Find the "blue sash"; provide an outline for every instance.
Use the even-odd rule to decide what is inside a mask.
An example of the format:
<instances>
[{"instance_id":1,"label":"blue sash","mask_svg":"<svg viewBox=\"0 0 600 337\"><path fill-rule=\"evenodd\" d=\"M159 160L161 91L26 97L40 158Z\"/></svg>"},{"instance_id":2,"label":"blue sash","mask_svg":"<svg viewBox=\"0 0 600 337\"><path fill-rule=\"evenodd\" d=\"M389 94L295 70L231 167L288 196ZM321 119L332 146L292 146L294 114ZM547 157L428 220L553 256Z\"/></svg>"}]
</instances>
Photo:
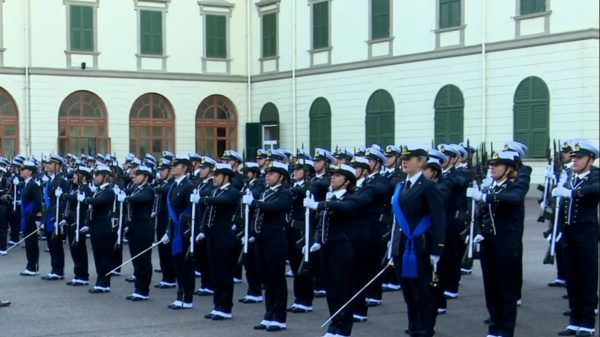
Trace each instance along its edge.
<instances>
[{"instance_id":1,"label":"blue sash","mask_svg":"<svg viewBox=\"0 0 600 337\"><path fill-rule=\"evenodd\" d=\"M174 225L173 232L175 233L171 233L172 241L172 254L175 255L181 254L183 251L183 241L182 224L180 220L172 206L171 202L170 197L172 190L176 183L174 183L170 188L167 197L167 205L168 213L169 217ZM190 214L189 207L184 210L183 215Z\"/></svg>"},{"instance_id":2,"label":"blue sash","mask_svg":"<svg viewBox=\"0 0 600 337\"><path fill-rule=\"evenodd\" d=\"M21 212L20 227L20 231L25 232L27 215L28 217L33 211L35 205L35 201L33 200L26 206L24 206L23 196L22 198L21 196L21 208L22 214Z\"/></svg>"},{"instance_id":3,"label":"blue sash","mask_svg":"<svg viewBox=\"0 0 600 337\"><path fill-rule=\"evenodd\" d=\"M431 225L431 216L429 215L424 216L418 224L413 232L411 232L410 226L399 203L400 192L404 189L404 184L401 183L397 185L392 201L393 208L395 217L398 224L407 238L406 246L405 247L402 258L402 277L409 278L417 278L418 274L417 265L417 258L415 252L414 239L422 235Z\"/></svg>"},{"instance_id":4,"label":"blue sash","mask_svg":"<svg viewBox=\"0 0 600 337\"><path fill-rule=\"evenodd\" d=\"M44 194L44 200L46 207L46 209L45 228L47 232L53 232L55 223L56 213L55 207L53 207L51 198L50 197L50 188L51 180L49 180L46 184Z\"/></svg>"}]
</instances>

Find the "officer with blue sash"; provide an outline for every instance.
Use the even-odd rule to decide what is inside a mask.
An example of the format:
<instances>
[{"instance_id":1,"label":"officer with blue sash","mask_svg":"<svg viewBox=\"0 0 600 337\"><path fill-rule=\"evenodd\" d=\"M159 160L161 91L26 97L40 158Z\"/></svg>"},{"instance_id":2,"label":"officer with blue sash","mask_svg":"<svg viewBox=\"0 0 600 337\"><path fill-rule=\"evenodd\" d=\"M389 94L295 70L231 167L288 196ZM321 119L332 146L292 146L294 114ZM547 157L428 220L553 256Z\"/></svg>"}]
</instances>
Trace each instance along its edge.
<instances>
[{"instance_id":1,"label":"officer with blue sash","mask_svg":"<svg viewBox=\"0 0 600 337\"><path fill-rule=\"evenodd\" d=\"M392 245L393 249L394 263L401 282L403 294L408 310L408 334L412 337L431 337L434 333L436 310L434 300L434 288L437 280L436 273L437 263L444 247L444 232L445 218L443 201L441 195L434 182L427 179L422 173L427 161L428 153L424 146L411 144L403 146L401 155L403 172L407 175L406 181L397 185L392 202L395 218L401 232L396 232Z\"/></svg>"},{"instance_id":2,"label":"officer with blue sash","mask_svg":"<svg viewBox=\"0 0 600 337\"><path fill-rule=\"evenodd\" d=\"M171 166L172 156L165 156L165 152L170 153L167 151L163 151L163 158L160 159L159 166L159 172L158 179L154 181L155 199L153 207L153 212L155 217L156 229L156 238L158 239L163 237L167 230L169 221L168 222L167 195L173 182L171 174ZM159 271L163 274L160 282L153 286L158 289L170 289L176 287L176 277L172 262L171 249L171 245L167 244L161 244L158 248L159 261L160 267Z\"/></svg>"},{"instance_id":3,"label":"officer with blue sash","mask_svg":"<svg viewBox=\"0 0 600 337\"><path fill-rule=\"evenodd\" d=\"M167 194L167 206L169 217L169 229L161 241L165 243L172 241L172 257L178 285L177 296L176 300L167 307L173 310L190 309L193 307L193 296L195 281L193 256L188 254L191 233L190 226L191 207L190 206L190 197L193 191L193 187L187 175L190 168L191 162L188 155L178 155L173 159L171 171L175 180Z\"/></svg>"},{"instance_id":4,"label":"officer with blue sash","mask_svg":"<svg viewBox=\"0 0 600 337\"><path fill-rule=\"evenodd\" d=\"M30 160L24 160L20 170L20 177L25 181L21 193L21 213L20 230L26 236L38 230L42 227L42 190L39 184L35 181L34 176L37 171L37 166ZM20 273L23 276L32 276L38 274L39 251L38 238L36 235L31 235L25 242L27 261L26 269Z\"/></svg>"},{"instance_id":5,"label":"officer with blue sash","mask_svg":"<svg viewBox=\"0 0 600 337\"><path fill-rule=\"evenodd\" d=\"M51 260L51 272L47 275L42 277L43 280L60 280L64 278L64 259L63 238L65 237L64 226L65 222L61 222L64 216L65 203L59 201L63 192L67 191L68 187L67 183L60 173L60 170L65 160L57 154L53 152L44 166L49 179L44 188L44 201L46 206L45 223L45 229ZM55 229L56 223L61 225L59 229ZM58 213L56 207L57 201L59 206Z\"/></svg>"}]
</instances>

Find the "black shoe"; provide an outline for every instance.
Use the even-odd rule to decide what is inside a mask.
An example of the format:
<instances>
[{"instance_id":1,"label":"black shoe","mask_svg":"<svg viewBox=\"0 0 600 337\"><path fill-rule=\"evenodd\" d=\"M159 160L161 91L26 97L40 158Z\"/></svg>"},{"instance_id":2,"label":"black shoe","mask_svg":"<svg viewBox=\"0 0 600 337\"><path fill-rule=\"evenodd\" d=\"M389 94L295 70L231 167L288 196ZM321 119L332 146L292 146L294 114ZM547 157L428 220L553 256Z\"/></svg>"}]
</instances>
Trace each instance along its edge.
<instances>
[{"instance_id":1,"label":"black shoe","mask_svg":"<svg viewBox=\"0 0 600 337\"><path fill-rule=\"evenodd\" d=\"M211 313L207 313L209 314L205 314L204 317L206 319L213 319L214 316L216 316Z\"/></svg>"},{"instance_id":2,"label":"black shoe","mask_svg":"<svg viewBox=\"0 0 600 337\"><path fill-rule=\"evenodd\" d=\"M130 301L135 302L137 302L146 301L150 299L146 296L147 297L131 296Z\"/></svg>"},{"instance_id":3,"label":"black shoe","mask_svg":"<svg viewBox=\"0 0 600 337\"><path fill-rule=\"evenodd\" d=\"M566 284L564 283L559 282L555 281L554 282L548 283L548 287L566 287Z\"/></svg>"},{"instance_id":4,"label":"black shoe","mask_svg":"<svg viewBox=\"0 0 600 337\"><path fill-rule=\"evenodd\" d=\"M564 299L568 299L569 298L568 293L567 295L563 295L562 298Z\"/></svg>"},{"instance_id":5,"label":"black shoe","mask_svg":"<svg viewBox=\"0 0 600 337\"><path fill-rule=\"evenodd\" d=\"M53 281L61 280L64 279L64 276L55 274L54 273L50 273L50 274L41 277L42 280Z\"/></svg>"},{"instance_id":6,"label":"black shoe","mask_svg":"<svg viewBox=\"0 0 600 337\"><path fill-rule=\"evenodd\" d=\"M261 303L262 301L255 300L246 298L242 298L238 300L239 303L248 304L252 304Z\"/></svg>"},{"instance_id":7,"label":"black shoe","mask_svg":"<svg viewBox=\"0 0 600 337\"><path fill-rule=\"evenodd\" d=\"M585 331L579 330L576 335L578 337L585 337L594 336L594 333L590 331Z\"/></svg>"},{"instance_id":8,"label":"black shoe","mask_svg":"<svg viewBox=\"0 0 600 337\"><path fill-rule=\"evenodd\" d=\"M127 278L126 277L125 281L128 282L132 283L135 282L136 278L135 276L131 276Z\"/></svg>"},{"instance_id":9,"label":"black shoe","mask_svg":"<svg viewBox=\"0 0 600 337\"><path fill-rule=\"evenodd\" d=\"M225 317L220 315L214 315L210 318L214 321L219 321L231 319L229 317Z\"/></svg>"},{"instance_id":10,"label":"black shoe","mask_svg":"<svg viewBox=\"0 0 600 337\"><path fill-rule=\"evenodd\" d=\"M484 320L484 324L489 325L491 324L491 318L488 318Z\"/></svg>"},{"instance_id":11,"label":"black shoe","mask_svg":"<svg viewBox=\"0 0 600 337\"><path fill-rule=\"evenodd\" d=\"M12 303L9 301L0 300L0 307L6 307L10 305Z\"/></svg>"},{"instance_id":12,"label":"black shoe","mask_svg":"<svg viewBox=\"0 0 600 337\"><path fill-rule=\"evenodd\" d=\"M559 332L558 331L558 336L575 336L577 335L577 331L575 330L569 329L565 329Z\"/></svg>"},{"instance_id":13,"label":"black shoe","mask_svg":"<svg viewBox=\"0 0 600 337\"><path fill-rule=\"evenodd\" d=\"M208 296L213 296L213 294L214 292L207 291L203 289L203 290L198 289L192 294L203 297Z\"/></svg>"},{"instance_id":14,"label":"black shoe","mask_svg":"<svg viewBox=\"0 0 600 337\"><path fill-rule=\"evenodd\" d=\"M253 328L253 329L258 330L267 330L268 327L266 325L262 324L258 323L260 324L255 325Z\"/></svg>"},{"instance_id":15,"label":"black shoe","mask_svg":"<svg viewBox=\"0 0 600 337\"><path fill-rule=\"evenodd\" d=\"M176 284L172 284L160 283L159 284L155 284L154 287L158 289L171 289L176 288Z\"/></svg>"},{"instance_id":16,"label":"black shoe","mask_svg":"<svg viewBox=\"0 0 600 337\"><path fill-rule=\"evenodd\" d=\"M88 290L88 292L92 294L101 294L110 292L110 289L103 288L99 288L95 287Z\"/></svg>"},{"instance_id":17,"label":"black shoe","mask_svg":"<svg viewBox=\"0 0 600 337\"><path fill-rule=\"evenodd\" d=\"M563 312L563 316L571 316L571 310L567 310Z\"/></svg>"},{"instance_id":18,"label":"black shoe","mask_svg":"<svg viewBox=\"0 0 600 337\"><path fill-rule=\"evenodd\" d=\"M273 332L285 330L286 329L277 325L271 325L266 328L266 331L271 332Z\"/></svg>"},{"instance_id":19,"label":"black shoe","mask_svg":"<svg viewBox=\"0 0 600 337\"><path fill-rule=\"evenodd\" d=\"M162 270L159 268L157 268L153 270L155 271L153 272L158 273L162 273Z\"/></svg>"}]
</instances>

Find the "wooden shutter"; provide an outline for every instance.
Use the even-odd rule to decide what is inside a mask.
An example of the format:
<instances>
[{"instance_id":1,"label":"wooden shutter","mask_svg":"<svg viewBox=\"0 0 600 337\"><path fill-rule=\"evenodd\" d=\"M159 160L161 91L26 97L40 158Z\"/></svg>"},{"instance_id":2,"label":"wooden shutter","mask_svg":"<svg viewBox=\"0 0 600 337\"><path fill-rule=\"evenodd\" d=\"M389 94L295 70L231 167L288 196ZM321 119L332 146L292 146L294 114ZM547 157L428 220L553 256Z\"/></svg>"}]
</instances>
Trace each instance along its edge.
<instances>
[{"instance_id":1,"label":"wooden shutter","mask_svg":"<svg viewBox=\"0 0 600 337\"><path fill-rule=\"evenodd\" d=\"M546 1L544 0L520 0L520 15L525 15L534 13L543 12L546 10Z\"/></svg>"},{"instance_id":2,"label":"wooden shutter","mask_svg":"<svg viewBox=\"0 0 600 337\"><path fill-rule=\"evenodd\" d=\"M461 0L439 0L439 28L446 28L453 27L461 25Z\"/></svg>"},{"instance_id":3,"label":"wooden shutter","mask_svg":"<svg viewBox=\"0 0 600 337\"><path fill-rule=\"evenodd\" d=\"M249 160L254 160L257 150L262 147L262 123L246 123L246 158L249 158Z\"/></svg>"},{"instance_id":4,"label":"wooden shutter","mask_svg":"<svg viewBox=\"0 0 600 337\"><path fill-rule=\"evenodd\" d=\"M226 39L226 17L222 15L206 15L206 56L213 58L227 58Z\"/></svg>"},{"instance_id":5,"label":"wooden shutter","mask_svg":"<svg viewBox=\"0 0 600 337\"><path fill-rule=\"evenodd\" d=\"M315 147L320 147L330 149L331 145L331 109L326 99L322 98L317 98L310 107L309 119L310 147L312 152Z\"/></svg>"},{"instance_id":6,"label":"wooden shutter","mask_svg":"<svg viewBox=\"0 0 600 337\"><path fill-rule=\"evenodd\" d=\"M162 36L162 12L158 11L141 10L140 15L140 25L141 23L140 32L140 41L141 53L147 55L163 55Z\"/></svg>"},{"instance_id":7,"label":"wooden shutter","mask_svg":"<svg viewBox=\"0 0 600 337\"><path fill-rule=\"evenodd\" d=\"M534 158L545 158L547 150L549 146L548 142L549 134L549 91L544 81L539 78L533 76L525 79L519 84L514 96L513 119L514 135L514 139L528 146L529 157Z\"/></svg>"},{"instance_id":8,"label":"wooden shutter","mask_svg":"<svg viewBox=\"0 0 600 337\"><path fill-rule=\"evenodd\" d=\"M464 100L461 92L459 88L453 85L445 85L438 93L435 99L434 108L435 112L434 119L434 141L436 144L445 143L457 143L463 141L464 133Z\"/></svg>"},{"instance_id":9,"label":"wooden shutter","mask_svg":"<svg viewBox=\"0 0 600 337\"><path fill-rule=\"evenodd\" d=\"M262 16L262 25L263 23L262 32L262 58L277 56L277 13L270 13Z\"/></svg>"},{"instance_id":10,"label":"wooden shutter","mask_svg":"<svg viewBox=\"0 0 600 337\"><path fill-rule=\"evenodd\" d=\"M324 1L313 5L313 49L325 48L329 47L329 1Z\"/></svg>"},{"instance_id":11,"label":"wooden shutter","mask_svg":"<svg viewBox=\"0 0 600 337\"><path fill-rule=\"evenodd\" d=\"M94 47L93 34L93 7L89 6L83 6L71 5L69 11L70 9L70 49L76 51L93 51Z\"/></svg>"},{"instance_id":12,"label":"wooden shutter","mask_svg":"<svg viewBox=\"0 0 600 337\"><path fill-rule=\"evenodd\" d=\"M366 110L365 133L365 137L366 145L378 144L384 146L391 144L394 144L395 125L394 118L395 109L393 99L387 91L381 89L374 92L369 99Z\"/></svg>"},{"instance_id":13,"label":"wooden shutter","mask_svg":"<svg viewBox=\"0 0 600 337\"><path fill-rule=\"evenodd\" d=\"M377 39L386 38L390 36L390 0L372 0L372 5L371 12L372 16L371 21L371 27L372 39Z\"/></svg>"}]
</instances>

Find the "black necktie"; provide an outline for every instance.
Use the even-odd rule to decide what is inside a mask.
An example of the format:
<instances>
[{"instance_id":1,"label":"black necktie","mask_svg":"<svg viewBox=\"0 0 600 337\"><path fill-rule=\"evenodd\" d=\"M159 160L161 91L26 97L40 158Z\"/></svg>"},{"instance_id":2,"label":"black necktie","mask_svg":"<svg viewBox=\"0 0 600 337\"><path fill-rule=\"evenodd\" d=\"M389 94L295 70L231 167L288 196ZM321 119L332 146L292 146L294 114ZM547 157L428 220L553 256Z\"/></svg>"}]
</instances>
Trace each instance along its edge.
<instances>
[{"instance_id":1,"label":"black necktie","mask_svg":"<svg viewBox=\"0 0 600 337\"><path fill-rule=\"evenodd\" d=\"M410 180L408 180L406 184L405 190L407 190L407 191L411 188L412 184L412 181Z\"/></svg>"}]
</instances>

